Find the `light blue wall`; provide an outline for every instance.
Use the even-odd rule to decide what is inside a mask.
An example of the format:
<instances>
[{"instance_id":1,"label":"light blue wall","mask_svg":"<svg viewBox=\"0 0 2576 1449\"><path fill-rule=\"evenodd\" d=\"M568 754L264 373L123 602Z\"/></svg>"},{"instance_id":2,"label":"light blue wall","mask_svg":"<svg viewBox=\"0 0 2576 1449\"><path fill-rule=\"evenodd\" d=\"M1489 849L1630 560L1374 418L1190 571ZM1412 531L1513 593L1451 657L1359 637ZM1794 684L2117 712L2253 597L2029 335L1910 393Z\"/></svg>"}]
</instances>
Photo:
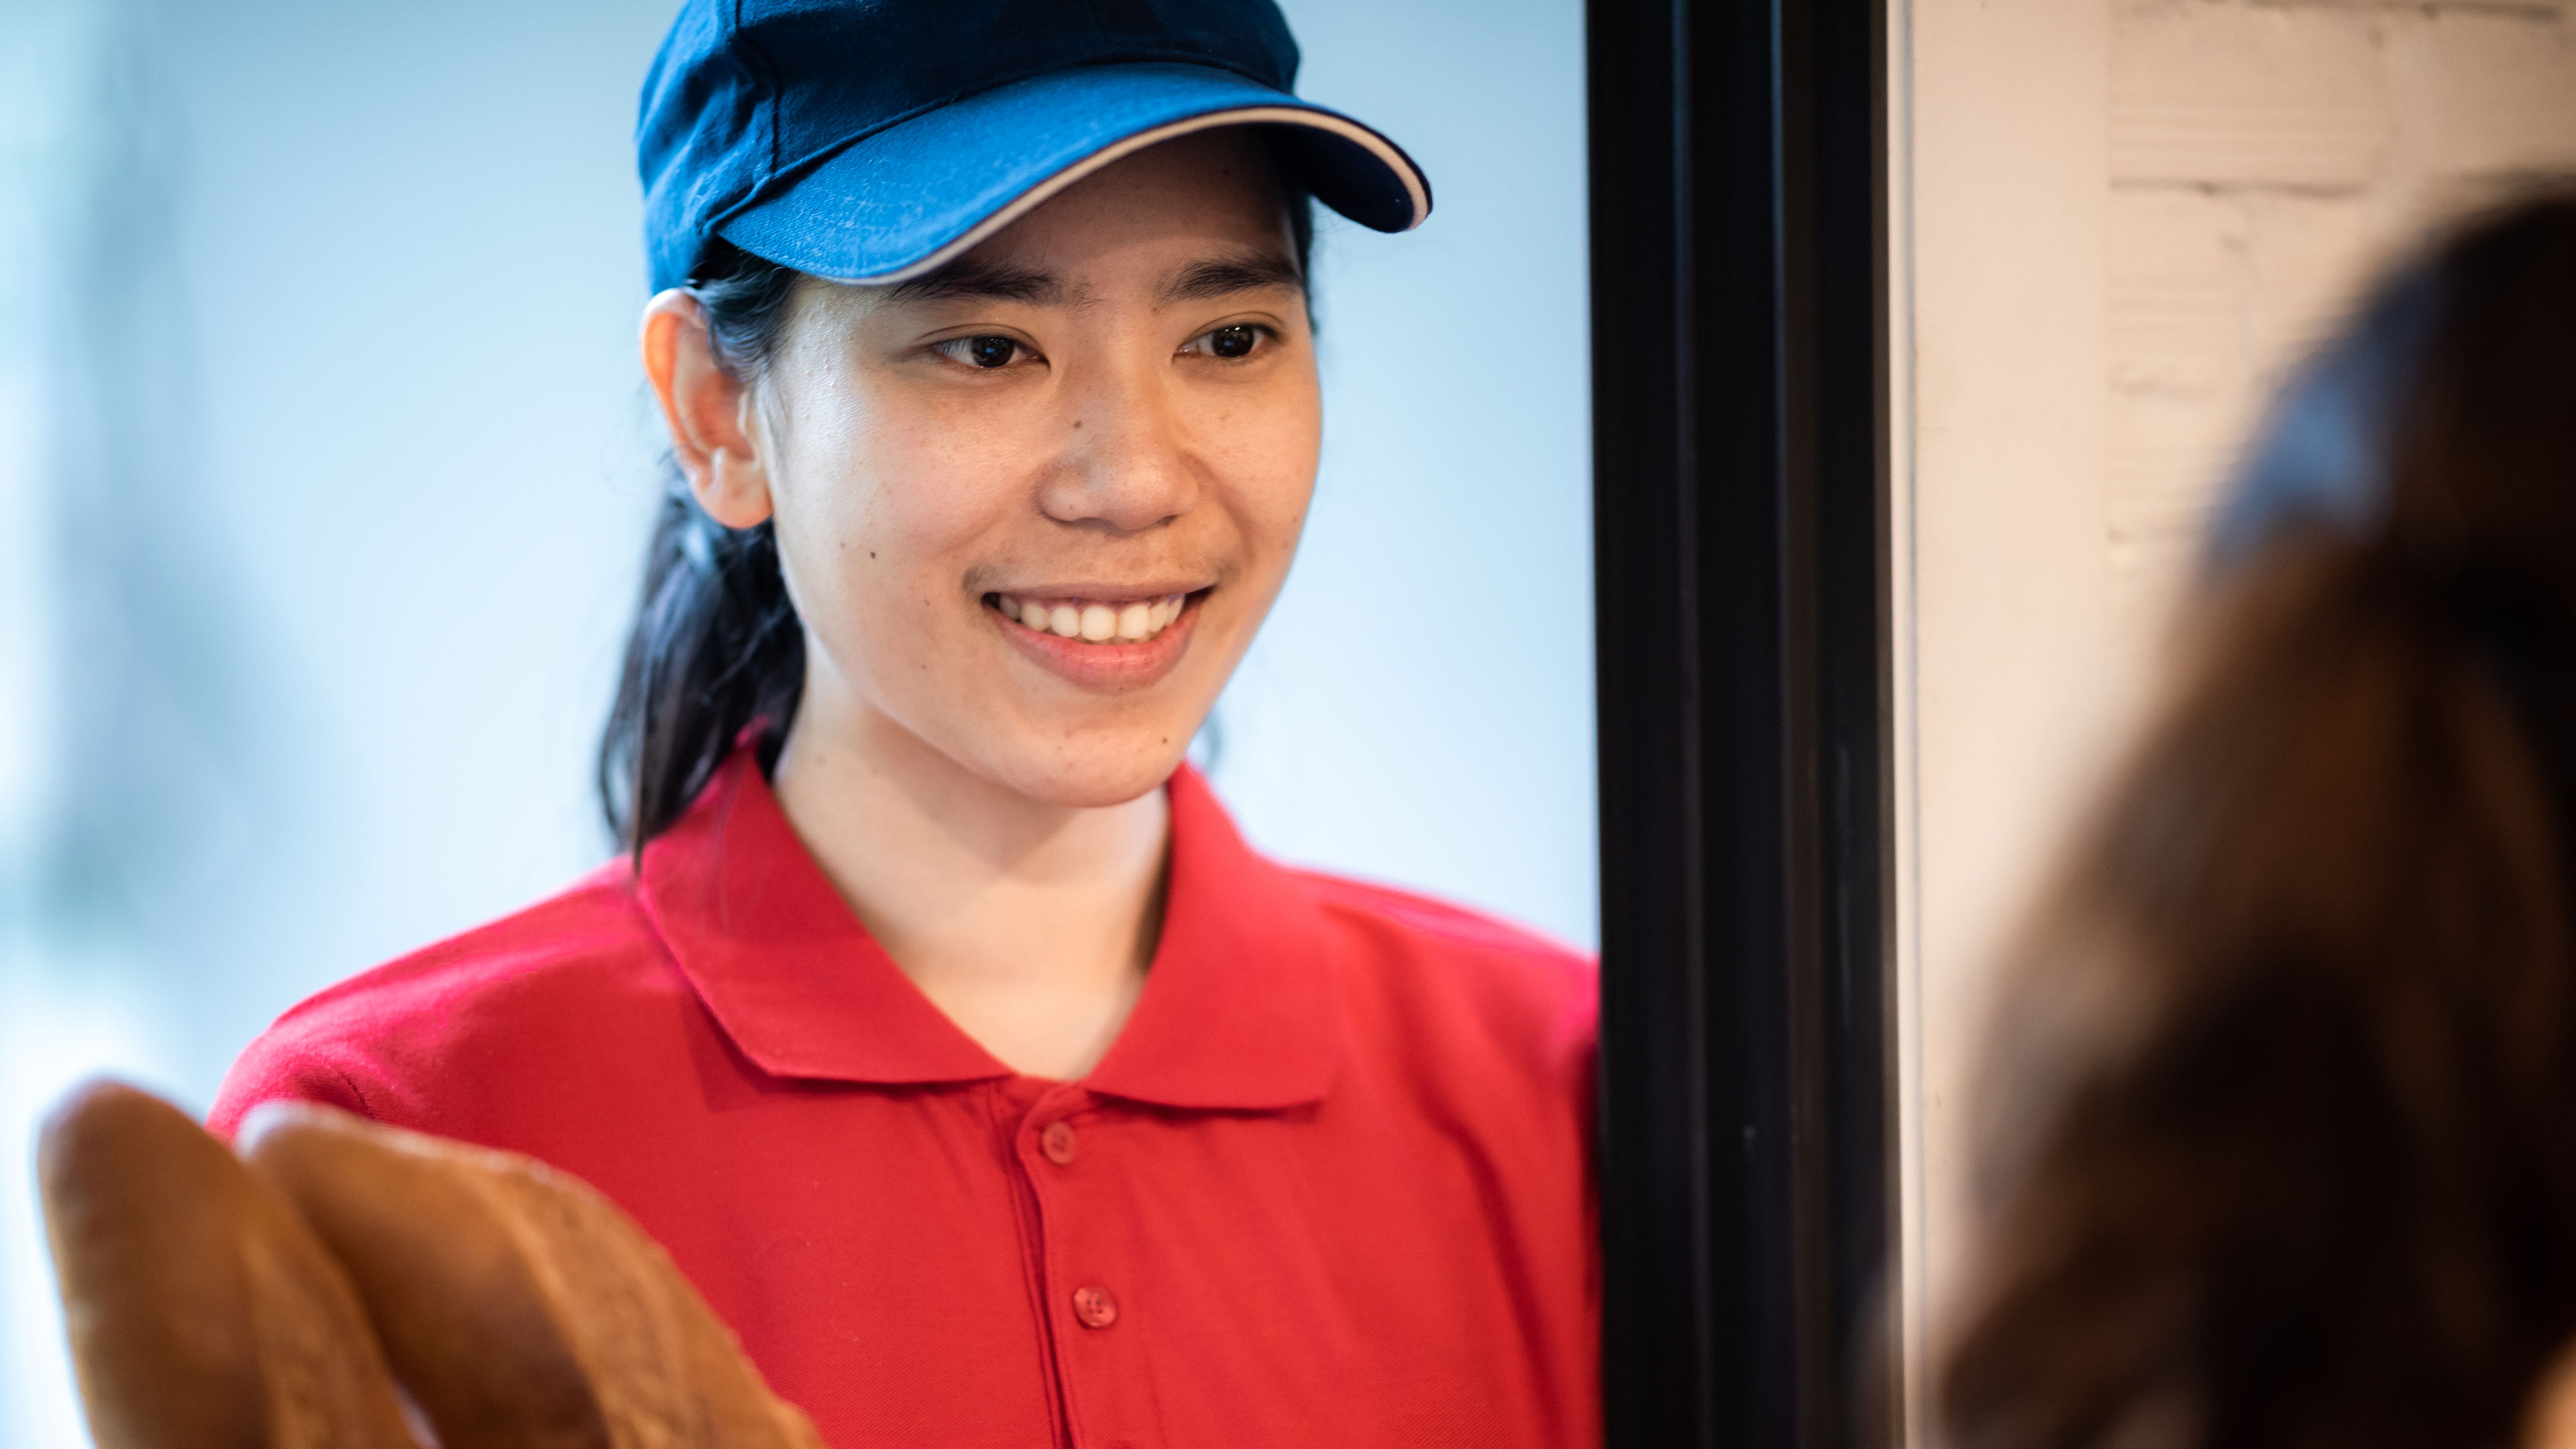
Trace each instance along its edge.
<instances>
[{"instance_id":1,"label":"light blue wall","mask_svg":"<svg viewBox=\"0 0 2576 1449\"><path fill-rule=\"evenodd\" d=\"M1318 269L1328 422L1319 494L1299 563L1277 611L1219 710L1225 753L1215 777L1257 841L1280 855L1404 883L1498 911L1589 947L1596 939L1581 5L1565 0L1287 0L1306 55L1300 90L1380 125L1422 163L1435 187L1435 216L1418 232L1389 238L1343 223L1325 232Z\"/></svg>"},{"instance_id":2,"label":"light blue wall","mask_svg":"<svg viewBox=\"0 0 2576 1449\"><path fill-rule=\"evenodd\" d=\"M77 1074L112 1066L203 1108L232 1053L286 1004L333 979L537 897L602 856L587 772L652 496L654 442L631 356L641 283L628 135L634 91L670 0L354 5L342 0L12 0L0 9L0 1142L0 1447L78 1441L25 1172L34 1113ZM1276 853L1482 905L1583 945L1595 940L1579 6L1568 0L1288 0L1308 57L1303 90L1381 125L1425 163L1439 204L1427 229L1399 239L1328 225L1318 255L1329 427L1317 510L1280 610L1224 703L1215 778L1256 840Z\"/></svg>"}]
</instances>

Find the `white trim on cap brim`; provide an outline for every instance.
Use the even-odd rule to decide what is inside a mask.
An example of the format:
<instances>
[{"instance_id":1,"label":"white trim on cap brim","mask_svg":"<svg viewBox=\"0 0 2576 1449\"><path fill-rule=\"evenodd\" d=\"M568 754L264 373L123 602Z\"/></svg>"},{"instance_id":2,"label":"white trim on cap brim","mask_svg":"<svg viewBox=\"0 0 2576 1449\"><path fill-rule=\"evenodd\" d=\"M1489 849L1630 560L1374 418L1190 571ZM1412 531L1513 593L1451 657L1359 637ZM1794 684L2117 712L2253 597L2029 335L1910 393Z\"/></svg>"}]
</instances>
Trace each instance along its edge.
<instances>
[{"instance_id":1,"label":"white trim on cap brim","mask_svg":"<svg viewBox=\"0 0 2576 1449\"><path fill-rule=\"evenodd\" d=\"M1331 133L1365 148L1404 181L1413 213L1404 230L1418 226L1427 218L1430 202L1423 180L1413 165L1383 137L1364 126L1334 114L1297 107L1255 106L1194 116L1149 129L1120 140L1047 177L956 238L919 260L896 269L842 280L858 285L893 285L921 277L944 266L1080 180L1142 149L1183 135L1229 125L1274 123L1298 125Z\"/></svg>"}]
</instances>

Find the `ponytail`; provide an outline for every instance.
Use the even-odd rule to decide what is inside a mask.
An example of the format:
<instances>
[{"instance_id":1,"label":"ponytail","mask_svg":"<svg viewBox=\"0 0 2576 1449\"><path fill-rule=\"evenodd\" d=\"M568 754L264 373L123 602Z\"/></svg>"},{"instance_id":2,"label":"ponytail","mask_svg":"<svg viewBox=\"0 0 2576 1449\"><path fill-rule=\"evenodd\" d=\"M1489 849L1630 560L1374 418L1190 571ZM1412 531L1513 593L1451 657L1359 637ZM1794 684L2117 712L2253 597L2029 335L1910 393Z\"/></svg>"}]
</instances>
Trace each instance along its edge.
<instances>
[{"instance_id":1,"label":"ponytail","mask_svg":"<svg viewBox=\"0 0 2576 1449\"><path fill-rule=\"evenodd\" d=\"M599 753L597 781L604 817L621 847L633 854L677 820L754 720L772 727L763 748L773 752L800 699L804 670L803 631L785 586L771 523L740 530L726 528L700 510L676 464L671 464L648 548L642 593ZM718 363L737 379L755 379L774 349L801 274L719 243L692 289L704 310Z\"/></svg>"}]
</instances>

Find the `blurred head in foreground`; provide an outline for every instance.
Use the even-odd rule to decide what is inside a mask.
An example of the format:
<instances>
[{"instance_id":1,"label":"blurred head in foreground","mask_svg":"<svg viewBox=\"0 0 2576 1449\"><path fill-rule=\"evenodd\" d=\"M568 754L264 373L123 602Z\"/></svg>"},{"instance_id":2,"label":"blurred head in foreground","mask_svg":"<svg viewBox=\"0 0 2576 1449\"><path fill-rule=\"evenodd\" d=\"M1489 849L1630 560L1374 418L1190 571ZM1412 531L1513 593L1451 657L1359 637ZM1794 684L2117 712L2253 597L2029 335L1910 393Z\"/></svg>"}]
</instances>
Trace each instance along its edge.
<instances>
[{"instance_id":1,"label":"blurred head in foreground","mask_svg":"<svg viewBox=\"0 0 2576 1449\"><path fill-rule=\"evenodd\" d=\"M2169 696L2033 922L2008 987L1978 1121L1976 1279L1938 1387L1946 1441L1964 1449L2092 1445L2491 1445L2546 1441L2576 1325L2576 954L2569 870L2576 822L2576 198L2559 197L2477 223L2399 273L2289 390L2219 521Z\"/></svg>"}]
</instances>

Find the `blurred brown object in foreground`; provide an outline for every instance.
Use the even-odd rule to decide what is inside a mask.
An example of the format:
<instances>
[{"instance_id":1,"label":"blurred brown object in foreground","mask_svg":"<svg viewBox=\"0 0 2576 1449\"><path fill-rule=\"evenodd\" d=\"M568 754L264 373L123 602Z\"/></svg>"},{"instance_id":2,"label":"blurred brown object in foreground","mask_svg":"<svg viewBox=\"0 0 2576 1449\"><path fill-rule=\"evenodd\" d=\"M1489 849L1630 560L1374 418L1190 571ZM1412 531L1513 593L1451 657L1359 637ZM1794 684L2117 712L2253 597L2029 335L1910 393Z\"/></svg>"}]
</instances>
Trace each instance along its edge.
<instances>
[{"instance_id":1,"label":"blurred brown object in foreground","mask_svg":"<svg viewBox=\"0 0 2576 1449\"><path fill-rule=\"evenodd\" d=\"M114 1083L94 1083L70 1096L46 1123L39 1148L39 1180L80 1386L99 1449L413 1449L381 1351L347 1277L292 1210L184 1113L141 1092Z\"/></svg>"},{"instance_id":2,"label":"blurred brown object in foreground","mask_svg":"<svg viewBox=\"0 0 2576 1449\"><path fill-rule=\"evenodd\" d=\"M2574 1426L2576 1307L2576 930L2569 875L2576 808L2576 199L2550 199L2477 223L2398 275L2288 392L2221 519L2169 701L2079 843L2007 980L1976 1127L1977 1242L1964 1321L1937 1386L1944 1441L1960 1449L2531 1444Z\"/></svg>"},{"instance_id":3,"label":"blurred brown object in foreground","mask_svg":"<svg viewBox=\"0 0 2576 1449\"><path fill-rule=\"evenodd\" d=\"M398 1377L443 1449L822 1449L804 1415L771 1395L734 1340L656 1244L594 1190L527 1159L383 1127L325 1108L280 1103L252 1114L240 1137L246 1164L179 1110L126 1086L98 1082L75 1092L46 1126L39 1160L42 1189L84 1401L100 1449L418 1449L395 1386Z\"/></svg>"},{"instance_id":4,"label":"blurred brown object in foreground","mask_svg":"<svg viewBox=\"0 0 2576 1449\"><path fill-rule=\"evenodd\" d=\"M238 1142L254 1171L279 1187L348 1270L381 1334L394 1369L434 1426L445 1449L501 1449L505 1446L704 1446L715 1449L821 1449L806 1417L770 1394L734 1339L657 1245L595 1190L530 1160L376 1125L328 1108L272 1103L246 1119Z\"/></svg>"}]
</instances>

